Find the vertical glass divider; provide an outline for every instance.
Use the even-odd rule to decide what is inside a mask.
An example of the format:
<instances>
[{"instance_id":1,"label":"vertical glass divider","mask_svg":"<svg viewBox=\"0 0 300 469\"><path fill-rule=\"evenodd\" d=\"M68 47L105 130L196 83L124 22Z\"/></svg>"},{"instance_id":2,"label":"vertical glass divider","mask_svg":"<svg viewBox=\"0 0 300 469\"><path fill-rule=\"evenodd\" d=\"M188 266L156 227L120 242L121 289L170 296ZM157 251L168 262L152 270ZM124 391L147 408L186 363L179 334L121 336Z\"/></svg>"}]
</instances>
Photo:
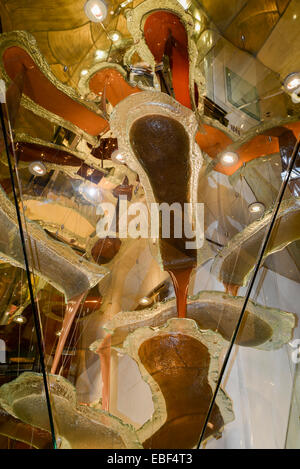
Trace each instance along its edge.
<instances>
[{"instance_id":1,"label":"vertical glass divider","mask_svg":"<svg viewBox=\"0 0 300 469\"><path fill-rule=\"evenodd\" d=\"M260 267L262 262L264 253L268 245L282 200L295 162L300 149L300 139L298 137L283 181L276 199L269 227L264 236L259 253L257 257L257 261L247 289L243 305L236 327L233 334L221 368L220 372L209 408L207 413L197 446L199 450L203 439L209 419L215 403L229 359L244 316L248 302Z\"/></svg>"},{"instance_id":2,"label":"vertical glass divider","mask_svg":"<svg viewBox=\"0 0 300 469\"><path fill-rule=\"evenodd\" d=\"M49 422L53 446L55 450L57 447L55 433L53 416L52 412L45 365L41 330L38 313L34 299L34 295L28 258L26 248L24 232L22 224L21 215L19 207L14 179L13 168L10 156L9 146L6 131L3 108L1 103L0 108L0 117L2 130L9 170L12 186L13 194L17 217L22 247L27 278L31 304L32 308L35 328L37 337L37 341L40 360L40 364L44 383L46 401L49 418ZM8 119L9 119L7 106L5 106ZM13 140L11 143L14 151L14 148Z\"/></svg>"}]
</instances>

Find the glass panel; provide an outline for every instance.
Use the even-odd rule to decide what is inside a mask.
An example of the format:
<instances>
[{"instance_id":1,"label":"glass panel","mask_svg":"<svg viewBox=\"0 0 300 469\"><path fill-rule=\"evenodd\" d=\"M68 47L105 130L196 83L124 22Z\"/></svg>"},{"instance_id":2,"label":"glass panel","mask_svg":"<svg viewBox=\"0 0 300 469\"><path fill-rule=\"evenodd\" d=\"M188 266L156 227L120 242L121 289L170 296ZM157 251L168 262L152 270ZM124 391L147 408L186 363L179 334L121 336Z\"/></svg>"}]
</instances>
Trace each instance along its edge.
<instances>
[{"instance_id":1,"label":"glass panel","mask_svg":"<svg viewBox=\"0 0 300 469\"><path fill-rule=\"evenodd\" d=\"M264 311L264 319L270 319L270 313L274 317L270 324L273 330L273 334L269 341L258 346L258 350L241 347L239 341L239 335L245 333L247 326L242 324L236 339L232 338L233 349L227 357L228 361L224 360L217 383L232 396L238 412L234 421L229 425L224 439L208 443L206 448L239 448L258 449L271 448L278 449L282 448L295 449L299 448L299 424L298 420L299 406L297 395L299 352L299 312L296 306L298 293L299 271L297 264L298 257L294 258L297 248L297 241L292 237L288 243L284 236L290 237L292 231L300 225L298 221L294 224L291 217L285 229L285 217L279 216L294 190L294 180L287 174L292 174L299 161L299 144L297 143L292 154L294 162L285 176L286 188L282 193L282 200L277 198L273 211L281 203L273 227L270 219L267 228L271 233L262 259L266 259L260 269L250 277L244 302L246 302L250 291L250 298L247 303L246 310L253 301L259 303ZM296 207L293 217L297 212L297 199L292 199ZM254 286L249 291L252 282Z\"/></svg>"}]
</instances>

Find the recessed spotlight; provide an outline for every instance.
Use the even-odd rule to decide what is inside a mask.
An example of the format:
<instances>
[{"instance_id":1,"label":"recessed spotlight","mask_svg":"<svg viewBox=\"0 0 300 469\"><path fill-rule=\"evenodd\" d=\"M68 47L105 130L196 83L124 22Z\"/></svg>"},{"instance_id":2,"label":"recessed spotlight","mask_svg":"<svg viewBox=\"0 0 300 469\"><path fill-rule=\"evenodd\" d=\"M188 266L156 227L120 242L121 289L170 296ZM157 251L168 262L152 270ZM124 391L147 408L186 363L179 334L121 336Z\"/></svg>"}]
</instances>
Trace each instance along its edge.
<instances>
[{"instance_id":1,"label":"recessed spotlight","mask_svg":"<svg viewBox=\"0 0 300 469\"><path fill-rule=\"evenodd\" d=\"M142 306L148 306L152 304L153 300L151 298L147 297L142 297L141 299L140 297L139 304Z\"/></svg>"},{"instance_id":2,"label":"recessed spotlight","mask_svg":"<svg viewBox=\"0 0 300 469\"><path fill-rule=\"evenodd\" d=\"M111 160L117 163L124 164L126 160L124 156L119 150L115 150L111 155Z\"/></svg>"},{"instance_id":3,"label":"recessed spotlight","mask_svg":"<svg viewBox=\"0 0 300 469\"><path fill-rule=\"evenodd\" d=\"M28 321L27 320L24 316L20 315L18 316L17 316L12 320L15 322L19 324L24 324Z\"/></svg>"},{"instance_id":4,"label":"recessed spotlight","mask_svg":"<svg viewBox=\"0 0 300 469\"><path fill-rule=\"evenodd\" d=\"M28 170L35 176L41 176L45 175L47 171L45 166L42 162L37 161L30 163Z\"/></svg>"},{"instance_id":5,"label":"recessed spotlight","mask_svg":"<svg viewBox=\"0 0 300 469\"><path fill-rule=\"evenodd\" d=\"M55 332L55 335L58 337L60 337L62 332L63 331L59 330Z\"/></svg>"},{"instance_id":6,"label":"recessed spotlight","mask_svg":"<svg viewBox=\"0 0 300 469\"><path fill-rule=\"evenodd\" d=\"M114 42L118 42L120 40L121 36L121 34L117 31L110 31L109 34L109 38Z\"/></svg>"},{"instance_id":7,"label":"recessed spotlight","mask_svg":"<svg viewBox=\"0 0 300 469\"><path fill-rule=\"evenodd\" d=\"M87 16L92 22L101 22L106 18L107 14L107 7L105 3L101 0L88 0L85 4L84 9Z\"/></svg>"},{"instance_id":8,"label":"recessed spotlight","mask_svg":"<svg viewBox=\"0 0 300 469\"><path fill-rule=\"evenodd\" d=\"M253 202L255 203L251 203L248 207L249 212L253 214L262 214L265 210L265 205L263 203L259 202Z\"/></svg>"},{"instance_id":9,"label":"recessed spotlight","mask_svg":"<svg viewBox=\"0 0 300 469\"><path fill-rule=\"evenodd\" d=\"M87 69L83 69L81 72L82 77L83 76L86 76L88 74L88 70Z\"/></svg>"},{"instance_id":10,"label":"recessed spotlight","mask_svg":"<svg viewBox=\"0 0 300 469\"><path fill-rule=\"evenodd\" d=\"M97 50L96 49L95 54L96 59L100 59L99 60L106 58L107 54L107 52L103 50Z\"/></svg>"},{"instance_id":11,"label":"recessed spotlight","mask_svg":"<svg viewBox=\"0 0 300 469\"><path fill-rule=\"evenodd\" d=\"M298 88L300 85L300 72L293 72L286 77L284 81L284 85L285 89L289 92L291 92Z\"/></svg>"},{"instance_id":12,"label":"recessed spotlight","mask_svg":"<svg viewBox=\"0 0 300 469\"><path fill-rule=\"evenodd\" d=\"M297 14L294 14L293 16L293 20L296 20L297 18Z\"/></svg>"},{"instance_id":13,"label":"recessed spotlight","mask_svg":"<svg viewBox=\"0 0 300 469\"><path fill-rule=\"evenodd\" d=\"M223 153L220 158L220 162L225 166L230 166L235 164L238 162L239 158L238 154L234 152L229 151L224 153Z\"/></svg>"}]
</instances>

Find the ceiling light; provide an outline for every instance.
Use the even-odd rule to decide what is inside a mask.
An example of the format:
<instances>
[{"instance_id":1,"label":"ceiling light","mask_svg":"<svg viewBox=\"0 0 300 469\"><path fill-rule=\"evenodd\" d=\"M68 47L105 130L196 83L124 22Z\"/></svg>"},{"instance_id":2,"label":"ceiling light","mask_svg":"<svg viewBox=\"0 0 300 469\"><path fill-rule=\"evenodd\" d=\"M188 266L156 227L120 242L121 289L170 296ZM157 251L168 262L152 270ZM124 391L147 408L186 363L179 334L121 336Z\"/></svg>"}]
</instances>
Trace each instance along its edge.
<instances>
[{"instance_id":1,"label":"ceiling light","mask_svg":"<svg viewBox=\"0 0 300 469\"><path fill-rule=\"evenodd\" d=\"M146 297L142 297L141 299L140 297L139 304L142 306L148 306L152 304L153 300L150 298Z\"/></svg>"},{"instance_id":2,"label":"ceiling light","mask_svg":"<svg viewBox=\"0 0 300 469\"><path fill-rule=\"evenodd\" d=\"M253 202L255 203L251 203L248 207L249 212L253 214L262 214L265 210L265 205L263 203L259 202Z\"/></svg>"},{"instance_id":3,"label":"ceiling light","mask_svg":"<svg viewBox=\"0 0 300 469\"><path fill-rule=\"evenodd\" d=\"M83 69L81 72L81 75L84 76L88 74L88 70L87 69Z\"/></svg>"},{"instance_id":4,"label":"ceiling light","mask_svg":"<svg viewBox=\"0 0 300 469\"><path fill-rule=\"evenodd\" d=\"M91 203L100 202L103 200L102 194L99 188L95 185L93 185L88 183L84 183L79 186L79 193L86 199Z\"/></svg>"},{"instance_id":5,"label":"ceiling light","mask_svg":"<svg viewBox=\"0 0 300 469\"><path fill-rule=\"evenodd\" d=\"M110 39L114 42L116 42L120 40L121 36L121 34L117 31L110 31L109 34Z\"/></svg>"},{"instance_id":6,"label":"ceiling light","mask_svg":"<svg viewBox=\"0 0 300 469\"><path fill-rule=\"evenodd\" d=\"M19 324L24 324L28 321L27 320L24 316L20 315L18 316L17 316L12 320L15 322Z\"/></svg>"},{"instance_id":7,"label":"ceiling light","mask_svg":"<svg viewBox=\"0 0 300 469\"><path fill-rule=\"evenodd\" d=\"M84 9L87 16L92 22L101 22L106 18L107 14L107 7L105 3L101 0L88 0L85 4Z\"/></svg>"},{"instance_id":8,"label":"ceiling light","mask_svg":"<svg viewBox=\"0 0 300 469\"><path fill-rule=\"evenodd\" d=\"M196 32L200 32L201 28L201 24L198 22L196 22L195 25L195 30Z\"/></svg>"},{"instance_id":9,"label":"ceiling light","mask_svg":"<svg viewBox=\"0 0 300 469\"><path fill-rule=\"evenodd\" d=\"M236 164L239 159L239 158L238 154L234 152L229 151L224 153L223 153L220 158L221 163L225 166L230 166Z\"/></svg>"},{"instance_id":10,"label":"ceiling light","mask_svg":"<svg viewBox=\"0 0 300 469\"><path fill-rule=\"evenodd\" d=\"M178 0L178 1L185 10L187 10L189 8L191 1L189 0Z\"/></svg>"},{"instance_id":11,"label":"ceiling light","mask_svg":"<svg viewBox=\"0 0 300 469\"><path fill-rule=\"evenodd\" d=\"M111 160L117 163L121 163L122 165L126 161L124 156L119 150L115 150L111 155Z\"/></svg>"},{"instance_id":12,"label":"ceiling light","mask_svg":"<svg viewBox=\"0 0 300 469\"><path fill-rule=\"evenodd\" d=\"M95 55L96 59L102 59L106 58L107 54L107 52L103 50L96 50Z\"/></svg>"},{"instance_id":13,"label":"ceiling light","mask_svg":"<svg viewBox=\"0 0 300 469\"><path fill-rule=\"evenodd\" d=\"M300 86L300 72L293 72L286 77L284 81L284 85L285 89L289 92L293 91Z\"/></svg>"},{"instance_id":14,"label":"ceiling light","mask_svg":"<svg viewBox=\"0 0 300 469\"><path fill-rule=\"evenodd\" d=\"M95 196L97 192L97 189L93 187L91 187L87 189L90 196Z\"/></svg>"},{"instance_id":15,"label":"ceiling light","mask_svg":"<svg viewBox=\"0 0 300 469\"><path fill-rule=\"evenodd\" d=\"M45 166L42 162L36 161L34 162L32 162L29 166L29 171L35 176L41 176L45 175L47 171Z\"/></svg>"},{"instance_id":16,"label":"ceiling light","mask_svg":"<svg viewBox=\"0 0 300 469\"><path fill-rule=\"evenodd\" d=\"M55 335L58 337L60 337L62 332L63 331L59 330L55 332Z\"/></svg>"}]
</instances>

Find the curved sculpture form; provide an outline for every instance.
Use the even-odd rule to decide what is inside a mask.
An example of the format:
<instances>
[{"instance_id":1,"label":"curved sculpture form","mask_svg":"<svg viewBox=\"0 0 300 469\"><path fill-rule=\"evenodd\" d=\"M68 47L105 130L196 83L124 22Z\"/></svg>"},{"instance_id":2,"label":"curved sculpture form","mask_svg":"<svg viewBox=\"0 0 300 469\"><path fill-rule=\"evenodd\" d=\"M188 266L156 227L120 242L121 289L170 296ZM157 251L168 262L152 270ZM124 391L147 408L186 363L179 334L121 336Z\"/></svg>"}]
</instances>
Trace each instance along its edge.
<instances>
[{"instance_id":1,"label":"curved sculpture form","mask_svg":"<svg viewBox=\"0 0 300 469\"><path fill-rule=\"evenodd\" d=\"M128 29L134 40L134 45L126 54L124 61L128 66L133 53L137 52L139 56L155 70L156 62L161 60L161 54L156 55L154 49L150 50L148 32L149 22L152 16L162 12L162 15L170 17L170 22L169 29L172 29L173 23L177 21L180 31L177 40L181 39L174 64L176 74L177 58L180 62L180 67L177 67L177 71L180 75L177 80L179 86L176 86L176 78L174 89L175 93L175 97L180 103L193 109L197 114L197 105L195 99L195 83L196 81L201 93L203 89L203 77L196 77L195 67L198 53L196 44L193 38L194 28L194 19L176 0L167 0L163 3L159 0L146 0L133 9L127 10L126 15ZM183 77L181 71L183 66L184 72L184 94L181 89ZM163 30L163 24L160 28L159 35ZM159 85L156 78L156 86L159 87ZM165 44L161 41L154 41L160 43Z\"/></svg>"},{"instance_id":2,"label":"curved sculpture form","mask_svg":"<svg viewBox=\"0 0 300 469\"><path fill-rule=\"evenodd\" d=\"M103 411L88 406L78 405L75 390L71 383L61 377L50 375L48 377L56 429L56 439L61 438L62 442L61 449L140 449L141 447L133 427L125 424L119 419ZM0 402L3 408L12 416L28 424L43 430L49 431L49 422L42 376L36 373L23 373L16 379L0 387Z\"/></svg>"},{"instance_id":3,"label":"curved sculpture form","mask_svg":"<svg viewBox=\"0 0 300 469\"><path fill-rule=\"evenodd\" d=\"M127 176L131 181L135 180L136 176L128 167L115 162L110 159L102 159L101 145L92 151L86 144L81 141L80 148L75 150L59 145L22 133L17 133L15 137L16 144L17 156L19 163L19 168L25 167L34 157L34 161L43 161L48 169L59 170L76 179L86 180L85 174L93 168L94 170L90 179L96 178L97 180L103 177L111 186L120 184ZM1 162L7 165L7 159L0 155ZM108 190L112 187L109 185L108 189L104 186L104 190Z\"/></svg>"},{"instance_id":4,"label":"curved sculpture form","mask_svg":"<svg viewBox=\"0 0 300 469\"><path fill-rule=\"evenodd\" d=\"M232 151L238 154L239 158L239 162L229 168L224 168L221 163L216 163L215 170L224 172L229 175L233 174L243 163L250 161L256 158L280 152L285 170L287 166L286 158L290 158L300 131L300 124L299 120L295 121L298 117L294 118L276 119L271 120L264 124L260 124L247 132L240 138L231 143L219 147L217 154L214 147L208 149L207 153L212 157L218 159L221 152ZM293 135L295 139L291 146L289 139L289 134ZM205 136L199 136L198 142L202 149L201 140L205 140ZM226 138L222 141L226 143Z\"/></svg>"},{"instance_id":5,"label":"curved sculpture form","mask_svg":"<svg viewBox=\"0 0 300 469\"><path fill-rule=\"evenodd\" d=\"M120 352L127 354L137 362L143 379L150 386L154 407L154 412L151 419L138 429L137 433L145 448L154 449L166 449L193 448L197 443L207 412L218 375L218 361L219 355L225 343L219 334L209 331L201 331L193 320L176 318L170 320L163 326L156 329L146 327L138 329L127 337ZM228 396L221 390L218 395L204 439L214 436L219 437L224 426L234 419L231 402Z\"/></svg>"},{"instance_id":6,"label":"curved sculpture form","mask_svg":"<svg viewBox=\"0 0 300 469\"><path fill-rule=\"evenodd\" d=\"M24 231L25 240L29 256L30 266L36 273L54 286L60 291L64 293L67 299L71 299L76 296L88 290L98 283L108 272L105 268L86 261L79 257L71 248L49 238L43 230L35 223L31 222L27 222L27 230ZM22 247L16 218L15 209L0 187L0 222L1 226L0 239L0 259L8 262L18 267L25 268Z\"/></svg>"},{"instance_id":7,"label":"curved sculpture form","mask_svg":"<svg viewBox=\"0 0 300 469\"><path fill-rule=\"evenodd\" d=\"M264 350L272 350L280 348L291 339L293 329L295 325L295 315L273 308L262 306L249 300L244 318L236 342L239 346L252 347ZM201 330L211 330L221 335L225 340L230 341L238 320L244 301L244 297L234 297L223 292L213 291L204 291L188 299L187 306L187 318L193 319ZM111 342L113 347L121 347L128 334L141 327L161 327L168 319L176 317L176 301L172 299L149 308L137 311L120 312L111 320L104 325L105 330L111 335ZM93 351L97 343L92 346Z\"/></svg>"},{"instance_id":8,"label":"curved sculpture form","mask_svg":"<svg viewBox=\"0 0 300 469\"><path fill-rule=\"evenodd\" d=\"M271 210L260 219L247 226L243 231L234 236L228 244L216 257L212 266L212 270L224 284L240 286L246 285L250 274L254 268L262 241L272 216ZM263 257L264 260L271 254L281 250L293 242L300 238L300 198L284 200L281 204L269 243Z\"/></svg>"},{"instance_id":9,"label":"curved sculpture form","mask_svg":"<svg viewBox=\"0 0 300 469\"><path fill-rule=\"evenodd\" d=\"M113 133L117 136L119 148L131 169L137 172L145 191L148 205L152 213L153 204L177 204L177 210L184 214L185 204L189 202L194 209L197 200L197 188L198 176L202 163L202 156L197 146L194 142L197 124L194 114L164 93L146 91L128 97L116 106L112 114L110 122ZM181 227L181 236L174 234L174 221L171 225L170 233L164 238L161 223L159 227L159 240L158 259L163 268L171 274L175 289L180 293L177 297L182 303L178 303L178 314L183 317L185 313L185 301L190 274L197 262L197 249L187 249L186 244L188 240L184 233L182 220ZM189 212L186 216L190 230L196 225L195 214Z\"/></svg>"},{"instance_id":10,"label":"curved sculpture form","mask_svg":"<svg viewBox=\"0 0 300 469\"><path fill-rule=\"evenodd\" d=\"M124 99L126 97L130 95L142 91L135 83L135 86L131 86L128 82L125 70L118 64L107 62L101 62L90 69L86 75L81 78L78 84L78 88L82 95L87 95L91 92L93 92L95 96L103 96L103 92L106 99L114 106Z\"/></svg>"},{"instance_id":11,"label":"curved sculpture form","mask_svg":"<svg viewBox=\"0 0 300 469\"><path fill-rule=\"evenodd\" d=\"M52 449L53 447L51 436L50 432L37 428L22 422L9 414L4 409L0 407L0 435L5 436L11 439L23 442L37 449Z\"/></svg>"},{"instance_id":12,"label":"curved sculpture form","mask_svg":"<svg viewBox=\"0 0 300 469\"><path fill-rule=\"evenodd\" d=\"M95 137L108 128L108 124L101 114L98 108L93 104L82 101L73 88L71 88L61 83L53 74L48 64L37 47L35 39L29 34L24 31L13 31L13 32L1 34L0 55L1 57L0 66L3 77L8 83L17 79L19 73L24 73L23 94L21 104L28 109L54 123L62 126L82 136L93 144L97 143Z\"/></svg>"},{"instance_id":13,"label":"curved sculpture form","mask_svg":"<svg viewBox=\"0 0 300 469\"><path fill-rule=\"evenodd\" d=\"M26 195L23 198L26 218L37 223L48 232L55 234L65 241L68 244L72 244L72 246L81 248L85 250L95 230L97 222L96 207L91 204L81 206L76 199L75 201L64 195L61 196L52 193L45 204L45 198L41 196L37 197Z\"/></svg>"}]
</instances>

